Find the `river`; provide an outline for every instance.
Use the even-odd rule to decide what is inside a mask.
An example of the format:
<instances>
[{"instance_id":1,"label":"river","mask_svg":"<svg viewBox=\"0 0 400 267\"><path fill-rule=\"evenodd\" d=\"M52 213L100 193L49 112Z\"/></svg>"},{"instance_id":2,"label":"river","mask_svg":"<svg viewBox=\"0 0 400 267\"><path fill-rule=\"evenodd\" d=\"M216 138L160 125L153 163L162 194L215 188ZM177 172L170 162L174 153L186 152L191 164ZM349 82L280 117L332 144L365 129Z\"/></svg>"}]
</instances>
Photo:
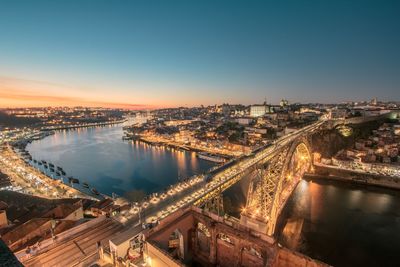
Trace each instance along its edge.
<instances>
[{"instance_id":1,"label":"river","mask_svg":"<svg viewBox=\"0 0 400 267\"><path fill-rule=\"evenodd\" d=\"M388 189L358 185L335 181L323 181L319 180L311 181L302 180L293 193L282 213L278 229L279 243L334 266L399 266L400 254L400 192Z\"/></svg>"},{"instance_id":2,"label":"river","mask_svg":"<svg viewBox=\"0 0 400 267\"><path fill-rule=\"evenodd\" d=\"M400 247L400 192L388 189L364 186L335 181L313 180L315 181L301 180L284 208L277 227L277 237L280 244L335 266L398 266ZM86 128L69 131L58 131L53 135L32 143L26 146L34 158L46 160L64 168L68 176L73 176L88 183L103 193L125 195L130 192L139 190L147 194L158 191L178 181L178 176L185 178L193 174L203 172L215 165L214 164L197 158L194 153L151 146L140 142L122 141L122 125L104 127ZM249 181L243 180L225 192L224 197L228 196L229 200L225 208L231 209L231 215L239 216L240 208L244 206Z\"/></svg>"},{"instance_id":3,"label":"river","mask_svg":"<svg viewBox=\"0 0 400 267\"><path fill-rule=\"evenodd\" d=\"M204 172L216 164L197 158L195 153L160 147L156 147L140 142L122 141L123 130L121 125L86 128L71 130L58 131L53 135L31 143L26 148L31 154L34 159L50 162L57 166L61 166L65 171L67 176L72 176L80 180L80 185L73 185L82 188L82 182L86 182L100 192L109 195L115 193L121 196L128 196L130 192L141 191L146 194L159 191L175 183L180 179L184 179L190 176Z\"/></svg>"},{"instance_id":4,"label":"river","mask_svg":"<svg viewBox=\"0 0 400 267\"><path fill-rule=\"evenodd\" d=\"M331 265L340 267L369 266L377 267L384 266L400 266L400 191L331 180L313 180L303 179L297 186L286 204L279 219L275 235L280 244ZM229 210L229 214L240 219L241 209L245 206L249 180L245 178L224 192L224 210Z\"/></svg>"}]
</instances>

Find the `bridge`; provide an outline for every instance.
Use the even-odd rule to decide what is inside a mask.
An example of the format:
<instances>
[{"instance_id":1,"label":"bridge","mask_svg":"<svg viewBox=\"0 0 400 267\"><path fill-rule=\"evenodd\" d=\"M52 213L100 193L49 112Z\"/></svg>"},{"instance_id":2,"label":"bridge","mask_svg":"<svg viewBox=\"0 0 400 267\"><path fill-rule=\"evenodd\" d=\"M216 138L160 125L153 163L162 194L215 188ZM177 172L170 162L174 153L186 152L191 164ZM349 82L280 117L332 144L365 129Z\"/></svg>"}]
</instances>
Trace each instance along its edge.
<instances>
[{"instance_id":1,"label":"bridge","mask_svg":"<svg viewBox=\"0 0 400 267\"><path fill-rule=\"evenodd\" d=\"M227 167L208 175L197 176L190 180L177 185L166 193L155 195L149 201L143 202L133 208L131 212L117 217L121 222L127 225L137 225L142 222L155 223L177 210L192 205L201 206L213 201L229 188L245 176L250 176L251 180L246 207L242 210L241 219L242 223L258 231L273 236L277 219L286 201L304 174L312 169L312 153L309 139L312 134L325 126L327 121L317 121L317 122L277 139L273 144L264 147L256 153L243 157Z\"/></svg>"},{"instance_id":2,"label":"bridge","mask_svg":"<svg viewBox=\"0 0 400 267\"><path fill-rule=\"evenodd\" d=\"M316 131L324 127L325 121L319 121L315 123L283 137L277 140L274 144L263 149L259 152L242 160L227 170L215 175L206 186L205 193L194 202L195 205L201 205L213 199L237 182L245 176L250 176L250 184L248 190L246 206L243 208L240 219L241 223L255 230L273 236L277 220L281 211L290 195L306 172L312 171L312 152L309 138Z\"/></svg>"},{"instance_id":3,"label":"bridge","mask_svg":"<svg viewBox=\"0 0 400 267\"><path fill-rule=\"evenodd\" d=\"M140 234L143 228L138 226L143 223L148 224L156 223L175 211L180 210L192 205L202 206L214 201L226 190L245 177L250 178L246 206L242 209L240 221L242 225L269 236L274 236L278 218L288 199L302 177L307 172L313 171L313 158L312 139L314 134L326 129L331 129L343 123L333 122L329 120L321 120L278 139L272 144L264 147L251 155L245 156L227 165L213 171L206 175L196 176L189 180L180 183L172 187L166 192L153 195L150 199L135 205L129 210L112 218L118 221L124 226L114 234L118 240L122 237L128 241ZM50 246L44 249L47 258L57 257L57 249ZM77 265L84 261L84 257L65 263L70 266ZM96 251L85 251L85 258L95 256ZM86 245L95 246L97 239L89 240ZM29 265L34 262L36 257L24 261ZM82 232L71 236L70 240L75 240ZM108 246L107 241L101 240L104 246ZM109 239L111 244L114 239Z\"/></svg>"}]
</instances>

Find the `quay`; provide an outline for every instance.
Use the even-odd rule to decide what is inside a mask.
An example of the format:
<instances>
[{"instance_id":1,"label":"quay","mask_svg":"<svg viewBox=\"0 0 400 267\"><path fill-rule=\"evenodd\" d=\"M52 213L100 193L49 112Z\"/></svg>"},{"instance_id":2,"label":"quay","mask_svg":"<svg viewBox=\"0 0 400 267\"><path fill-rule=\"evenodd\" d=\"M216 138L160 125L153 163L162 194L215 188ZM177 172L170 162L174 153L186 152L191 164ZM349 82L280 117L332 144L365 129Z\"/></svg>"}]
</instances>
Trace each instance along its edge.
<instances>
[{"instance_id":1,"label":"quay","mask_svg":"<svg viewBox=\"0 0 400 267\"><path fill-rule=\"evenodd\" d=\"M66 198L86 198L96 200L95 198L65 184L62 181L53 179L42 173L21 159L18 154L15 153L10 146L5 146L1 148L0 155L0 170L9 176L14 189L29 194L49 199Z\"/></svg>"},{"instance_id":2,"label":"quay","mask_svg":"<svg viewBox=\"0 0 400 267\"><path fill-rule=\"evenodd\" d=\"M55 126L47 127L42 127L41 130L42 131L64 130L70 129L83 128L91 127L104 126L110 125L119 124L123 123L127 121L127 119L122 119L124 120L110 121L104 122L90 123L74 125Z\"/></svg>"},{"instance_id":3,"label":"quay","mask_svg":"<svg viewBox=\"0 0 400 267\"><path fill-rule=\"evenodd\" d=\"M123 137L123 140L134 140L148 144L152 146L159 147L161 146L164 147L176 149L183 151L192 152L197 152L195 153L203 152L207 153L217 158L221 158L221 161L207 159L206 157L201 157L202 159L218 163L226 162L229 159L237 157L237 155L226 154L213 151L214 150L209 150L202 148L196 147L189 145L184 145L177 143L161 140L163 141L155 141L140 137L134 139L130 138L127 138Z\"/></svg>"},{"instance_id":4,"label":"quay","mask_svg":"<svg viewBox=\"0 0 400 267\"><path fill-rule=\"evenodd\" d=\"M376 174L365 172L358 170L353 170L341 168L334 166L326 165L318 163L314 163L314 167L315 173L311 174L307 174L306 178L310 179L333 180L349 182L366 185L375 186L398 190L400 189L400 177Z\"/></svg>"}]
</instances>

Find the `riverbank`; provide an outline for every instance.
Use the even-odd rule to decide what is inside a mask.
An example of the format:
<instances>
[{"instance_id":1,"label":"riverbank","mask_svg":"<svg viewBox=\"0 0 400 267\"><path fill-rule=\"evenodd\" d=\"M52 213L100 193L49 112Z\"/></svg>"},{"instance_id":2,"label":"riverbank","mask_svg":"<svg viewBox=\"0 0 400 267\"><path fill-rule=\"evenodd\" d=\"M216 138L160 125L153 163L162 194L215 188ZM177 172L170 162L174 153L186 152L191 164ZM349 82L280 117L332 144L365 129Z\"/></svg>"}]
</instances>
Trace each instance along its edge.
<instances>
[{"instance_id":1,"label":"riverbank","mask_svg":"<svg viewBox=\"0 0 400 267\"><path fill-rule=\"evenodd\" d=\"M340 169L327 166L315 165L314 168L315 172L312 174L307 174L304 178L313 178L325 180L333 180L350 182L365 185L382 187L392 189L400 190L400 177L393 177L373 174L354 171L344 169Z\"/></svg>"},{"instance_id":2,"label":"riverbank","mask_svg":"<svg viewBox=\"0 0 400 267\"><path fill-rule=\"evenodd\" d=\"M233 158L235 156L225 154L217 153L208 150L202 149L189 145L185 145L177 143L170 142L162 140L163 141L156 141L150 140L142 137L138 137L134 139L129 139L123 138L123 140L129 140L142 142L150 145L156 147L162 147L180 150L181 151L191 152L195 152L198 158L208 161L216 163L223 163ZM199 153L206 153L209 155L205 156L200 156L201 154Z\"/></svg>"},{"instance_id":3,"label":"riverbank","mask_svg":"<svg viewBox=\"0 0 400 267\"><path fill-rule=\"evenodd\" d=\"M81 128L94 127L111 125L123 123L127 121L127 119L123 119L123 120L112 121L102 122L90 123L84 124L72 125L54 126L41 128L41 131L46 131L63 130Z\"/></svg>"},{"instance_id":4,"label":"riverbank","mask_svg":"<svg viewBox=\"0 0 400 267\"><path fill-rule=\"evenodd\" d=\"M0 171L9 176L13 189L19 192L49 199L70 198L86 198L96 200L95 198L65 184L62 181L53 179L42 173L27 163L9 146L1 147L0 158Z\"/></svg>"}]
</instances>

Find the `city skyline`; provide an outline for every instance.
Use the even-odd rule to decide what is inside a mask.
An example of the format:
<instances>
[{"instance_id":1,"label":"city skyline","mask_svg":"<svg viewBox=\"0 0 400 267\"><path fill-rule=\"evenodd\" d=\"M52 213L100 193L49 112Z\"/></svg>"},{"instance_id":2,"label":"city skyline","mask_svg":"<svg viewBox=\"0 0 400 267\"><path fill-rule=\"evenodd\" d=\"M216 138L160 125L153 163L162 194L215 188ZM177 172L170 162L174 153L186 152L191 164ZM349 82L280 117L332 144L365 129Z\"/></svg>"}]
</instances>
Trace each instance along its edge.
<instances>
[{"instance_id":1,"label":"city skyline","mask_svg":"<svg viewBox=\"0 0 400 267\"><path fill-rule=\"evenodd\" d=\"M0 46L0 107L87 106L138 109L219 104L226 103L242 104L263 103L265 98L269 103L277 103L283 98L293 102L308 103L312 102L329 103L368 100L375 97L384 101L399 101L400 63L400 38L399 31L400 19L397 15L400 5L397 1L337 1L333 3L314 1L303 3L296 1L287 1L279 3L267 3L255 1L250 3L223 1L216 3L175 1L167 4L161 2L122 2L116 5L106 1L64 2L41 1L33 3L28 1L16 1L3 4L0 13L0 30L2 34Z\"/></svg>"}]
</instances>

